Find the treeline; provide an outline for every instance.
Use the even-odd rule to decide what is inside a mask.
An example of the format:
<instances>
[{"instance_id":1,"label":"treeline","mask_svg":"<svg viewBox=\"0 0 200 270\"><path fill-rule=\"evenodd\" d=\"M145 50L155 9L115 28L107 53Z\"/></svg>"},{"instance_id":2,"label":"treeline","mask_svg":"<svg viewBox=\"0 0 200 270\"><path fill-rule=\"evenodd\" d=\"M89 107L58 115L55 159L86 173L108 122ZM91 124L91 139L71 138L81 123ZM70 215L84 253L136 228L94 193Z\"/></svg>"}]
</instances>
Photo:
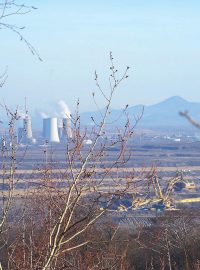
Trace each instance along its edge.
<instances>
[{"instance_id":1,"label":"treeline","mask_svg":"<svg viewBox=\"0 0 200 270\"><path fill-rule=\"evenodd\" d=\"M199 211L192 209L186 209L179 212L169 212L161 216L155 217L154 224L150 227L135 226L131 222L125 226L120 226L112 221L104 218L93 225L81 235L77 235L70 244L65 243L62 251L56 257L51 265L48 269L68 269L72 270L78 269L82 270L93 269L106 270L166 270L170 269L177 270L196 270L200 269L200 234ZM51 225L49 221L48 212L41 206L39 211L35 209L34 200L31 200L24 211L24 215L18 224L12 221L7 231L8 237L5 245L5 232L4 239L1 239L1 245L0 256L3 269L37 270L44 269L44 262L49 255L48 252L50 249L49 234L51 231ZM74 236L79 229L78 227L69 229L67 237ZM80 217L83 213L75 213ZM56 213L51 212L55 218ZM88 222L86 218L85 225ZM34 210L36 214L34 217Z\"/></svg>"}]
</instances>

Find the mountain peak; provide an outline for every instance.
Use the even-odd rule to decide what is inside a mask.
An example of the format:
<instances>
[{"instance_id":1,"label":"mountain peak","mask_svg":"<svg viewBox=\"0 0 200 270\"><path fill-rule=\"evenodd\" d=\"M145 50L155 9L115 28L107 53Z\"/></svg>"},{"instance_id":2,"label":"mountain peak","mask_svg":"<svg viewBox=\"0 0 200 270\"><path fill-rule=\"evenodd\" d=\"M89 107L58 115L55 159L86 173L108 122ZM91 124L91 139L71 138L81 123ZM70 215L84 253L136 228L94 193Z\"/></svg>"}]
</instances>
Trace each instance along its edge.
<instances>
[{"instance_id":1,"label":"mountain peak","mask_svg":"<svg viewBox=\"0 0 200 270\"><path fill-rule=\"evenodd\" d=\"M188 101L183 98L179 96L174 96L170 97L160 102L161 103L187 103Z\"/></svg>"},{"instance_id":2,"label":"mountain peak","mask_svg":"<svg viewBox=\"0 0 200 270\"><path fill-rule=\"evenodd\" d=\"M179 96L173 96L171 97L170 97L163 101L164 102L185 102L183 103L188 102L186 100Z\"/></svg>"},{"instance_id":3,"label":"mountain peak","mask_svg":"<svg viewBox=\"0 0 200 270\"><path fill-rule=\"evenodd\" d=\"M174 96L170 97L154 105L151 105L151 107L167 107L165 106L170 107L179 107L186 106L187 103L188 105L188 101L179 96Z\"/></svg>"}]
</instances>

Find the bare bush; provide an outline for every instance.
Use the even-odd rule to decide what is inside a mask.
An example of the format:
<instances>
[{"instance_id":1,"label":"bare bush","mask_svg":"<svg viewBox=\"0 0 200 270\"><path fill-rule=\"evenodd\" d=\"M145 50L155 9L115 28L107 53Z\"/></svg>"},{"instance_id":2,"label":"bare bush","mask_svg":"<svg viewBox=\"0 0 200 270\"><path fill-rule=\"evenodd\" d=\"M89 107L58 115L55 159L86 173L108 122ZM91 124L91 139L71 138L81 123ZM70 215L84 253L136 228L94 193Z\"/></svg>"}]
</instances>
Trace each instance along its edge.
<instances>
[{"instance_id":1,"label":"bare bush","mask_svg":"<svg viewBox=\"0 0 200 270\"><path fill-rule=\"evenodd\" d=\"M115 203L128 192L134 190L135 177L134 172L127 172L126 168L126 164L129 159L131 154L128 150L127 146L128 140L132 137L135 126L141 117L138 117L134 125L130 124L127 112L127 105L124 111L127 120L124 126L115 138L110 139L108 129L114 125L113 121L109 126L109 119L112 99L118 87L124 80L128 78L127 74L129 67L127 67L122 75L117 76L118 71L114 65L112 53L110 53L110 60L109 91L102 91L97 73L95 71L95 80L97 87L105 101L105 109L100 112L101 120L97 121L93 116L91 119L94 124L91 130L87 130L82 127L78 111L79 104L77 104L77 112L72 116L73 126L73 138L66 143L66 162L64 172L57 173L57 181L53 180L54 168L54 163L49 150L52 147L47 145L45 152L45 158L47 162L44 167L40 172L42 176L37 188L28 193L25 190L21 200L25 203L22 209L20 205L21 214L12 221L12 230L8 233L16 235L6 243L7 261L4 265L5 269L62 269L64 263L70 254L82 249L87 248L91 245L95 246L95 242L98 242L93 235L94 225L103 221L106 213L110 211ZM96 264L107 265L122 264L125 257L123 250L121 255L113 239L110 239L112 245L109 244L105 250L114 249L112 258L108 264L109 259L104 259L105 251L98 253L101 258L100 262L94 262L93 268ZM13 160L9 168L13 166L11 188L13 193L16 169L16 143L12 142L13 152ZM105 164L105 157L109 156L110 151L115 146L115 154L111 161ZM83 143L89 136L92 140L92 144L89 146ZM17 116L9 111L14 124ZM63 188L58 187L59 181L64 182ZM12 124L11 135L14 137L15 132ZM91 95L95 98L95 92ZM10 204L7 209L10 210Z\"/></svg>"}]
</instances>

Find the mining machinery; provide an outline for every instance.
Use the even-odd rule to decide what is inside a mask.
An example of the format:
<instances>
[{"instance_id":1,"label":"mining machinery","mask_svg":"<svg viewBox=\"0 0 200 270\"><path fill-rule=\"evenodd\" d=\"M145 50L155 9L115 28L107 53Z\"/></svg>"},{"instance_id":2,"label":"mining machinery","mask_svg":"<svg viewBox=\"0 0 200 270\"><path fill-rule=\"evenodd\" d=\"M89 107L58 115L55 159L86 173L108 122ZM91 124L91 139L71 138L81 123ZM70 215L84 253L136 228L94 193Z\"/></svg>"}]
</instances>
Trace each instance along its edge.
<instances>
[{"instance_id":1,"label":"mining machinery","mask_svg":"<svg viewBox=\"0 0 200 270\"><path fill-rule=\"evenodd\" d=\"M156 209L161 209L161 210L165 209L170 210L174 209L174 205L178 203L193 203L200 202L200 197L194 198L175 199L171 197L171 193L175 186L179 183L184 183L183 188L192 189L196 188L196 185L192 182L185 181L183 178L183 173L182 171L177 173L176 177L172 178L168 183L166 188L163 190L160 185L159 178L156 174L152 175L150 180L153 186L154 191L155 195L151 198L135 198L132 203L132 208L135 209L140 209L145 206L149 206L149 209L153 208Z\"/></svg>"}]
</instances>

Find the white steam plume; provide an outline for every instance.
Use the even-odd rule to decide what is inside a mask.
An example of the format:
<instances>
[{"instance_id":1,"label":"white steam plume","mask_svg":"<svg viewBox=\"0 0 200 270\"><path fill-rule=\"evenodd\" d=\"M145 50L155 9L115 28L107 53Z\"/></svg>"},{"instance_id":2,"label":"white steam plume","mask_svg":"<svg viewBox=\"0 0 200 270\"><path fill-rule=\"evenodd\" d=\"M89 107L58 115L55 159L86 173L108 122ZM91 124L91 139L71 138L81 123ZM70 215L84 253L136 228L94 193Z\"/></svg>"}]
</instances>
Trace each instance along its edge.
<instances>
[{"instance_id":1,"label":"white steam plume","mask_svg":"<svg viewBox=\"0 0 200 270\"><path fill-rule=\"evenodd\" d=\"M44 119L49 118L49 115L44 112L40 112L41 117Z\"/></svg>"},{"instance_id":2,"label":"white steam plume","mask_svg":"<svg viewBox=\"0 0 200 270\"><path fill-rule=\"evenodd\" d=\"M71 113L66 103L64 102L66 101L60 100L58 103L59 106L61 110L61 114L63 118L67 118L70 119L71 117Z\"/></svg>"},{"instance_id":3,"label":"white steam plume","mask_svg":"<svg viewBox=\"0 0 200 270\"><path fill-rule=\"evenodd\" d=\"M23 119L24 119L28 116L24 111L20 110L18 110L17 113L17 117Z\"/></svg>"}]
</instances>

